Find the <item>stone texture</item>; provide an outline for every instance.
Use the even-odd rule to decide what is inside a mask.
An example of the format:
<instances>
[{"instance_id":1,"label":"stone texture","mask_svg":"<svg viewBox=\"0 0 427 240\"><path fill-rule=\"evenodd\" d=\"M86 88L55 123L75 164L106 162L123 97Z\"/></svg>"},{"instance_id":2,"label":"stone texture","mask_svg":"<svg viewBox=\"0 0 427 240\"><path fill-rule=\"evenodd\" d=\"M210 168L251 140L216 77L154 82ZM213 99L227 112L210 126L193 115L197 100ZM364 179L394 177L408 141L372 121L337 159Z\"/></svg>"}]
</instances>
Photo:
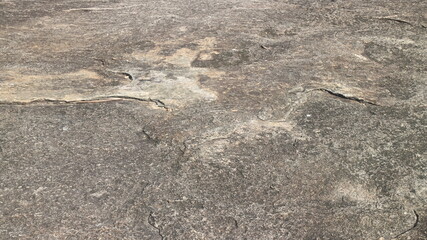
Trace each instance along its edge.
<instances>
[{"instance_id":1,"label":"stone texture","mask_svg":"<svg viewBox=\"0 0 427 240\"><path fill-rule=\"evenodd\" d=\"M195 1L191 0L141 1L122 0L34 1L5 0L0 5L0 239L337 239L427 239L426 79L427 53L427 3L423 1L301 1L239 0Z\"/></svg>"}]
</instances>

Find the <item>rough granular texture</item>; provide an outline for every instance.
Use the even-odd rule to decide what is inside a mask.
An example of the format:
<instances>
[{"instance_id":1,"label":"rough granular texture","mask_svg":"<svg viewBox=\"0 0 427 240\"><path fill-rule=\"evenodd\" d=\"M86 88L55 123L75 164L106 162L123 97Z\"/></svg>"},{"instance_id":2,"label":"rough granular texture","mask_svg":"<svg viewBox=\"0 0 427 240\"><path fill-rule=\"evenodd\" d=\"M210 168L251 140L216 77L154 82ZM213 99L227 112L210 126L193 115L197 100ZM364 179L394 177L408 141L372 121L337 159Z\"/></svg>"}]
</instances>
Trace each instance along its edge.
<instances>
[{"instance_id":1,"label":"rough granular texture","mask_svg":"<svg viewBox=\"0 0 427 240\"><path fill-rule=\"evenodd\" d=\"M0 239L221 239L384 240L427 240L427 115L426 97L427 61L427 1L303 0L274 1L270 0L143 0L77 0L73 1L7 0L0 2Z\"/></svg>"}]
</instances>

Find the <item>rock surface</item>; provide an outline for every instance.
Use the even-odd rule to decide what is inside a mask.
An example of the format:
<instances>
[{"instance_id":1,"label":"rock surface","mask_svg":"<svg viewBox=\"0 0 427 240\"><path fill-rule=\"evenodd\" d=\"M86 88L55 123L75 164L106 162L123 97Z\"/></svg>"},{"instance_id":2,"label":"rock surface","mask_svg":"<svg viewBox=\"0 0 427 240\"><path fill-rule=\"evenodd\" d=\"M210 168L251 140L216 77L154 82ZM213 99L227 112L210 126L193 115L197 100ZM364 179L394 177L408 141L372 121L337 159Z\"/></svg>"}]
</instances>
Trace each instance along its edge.
<instances>
[{"instance_id":1,"label":"rock surface","mask_svg":"<svg viewBox=\"0 0 427 240\"><path fill-rule=\"evenodd\" d=\"M426 155L427 1L404 1L326 0L315 1L231 0L78 0L74 1L20 0L2 0L0 7L0 239L344 239L427 239L427 160Z\"/></svg>"}]
</instances>

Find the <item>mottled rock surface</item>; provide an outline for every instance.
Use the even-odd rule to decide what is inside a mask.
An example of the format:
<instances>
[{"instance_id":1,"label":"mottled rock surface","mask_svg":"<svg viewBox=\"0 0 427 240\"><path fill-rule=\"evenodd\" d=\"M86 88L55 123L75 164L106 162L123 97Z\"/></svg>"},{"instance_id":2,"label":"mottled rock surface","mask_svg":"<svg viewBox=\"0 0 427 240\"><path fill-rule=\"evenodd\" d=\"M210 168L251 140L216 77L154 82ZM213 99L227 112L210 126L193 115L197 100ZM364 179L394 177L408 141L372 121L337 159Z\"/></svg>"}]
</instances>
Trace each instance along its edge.
<instances>
[{"instance_id":1,"label":"mottled rock surface","mask_svg":"<svg viewBox=\"0 0 427 240\"><path fill-rule=\"evenodd\" d=\"M280 239L327 240L367 239L380 240L427 239L427 163L426 159L427 2L422 0L403 1L331 0L326 1L278 0L74 0L1 0L0 5L0 239Z\"/></svg>"}]
</instances>

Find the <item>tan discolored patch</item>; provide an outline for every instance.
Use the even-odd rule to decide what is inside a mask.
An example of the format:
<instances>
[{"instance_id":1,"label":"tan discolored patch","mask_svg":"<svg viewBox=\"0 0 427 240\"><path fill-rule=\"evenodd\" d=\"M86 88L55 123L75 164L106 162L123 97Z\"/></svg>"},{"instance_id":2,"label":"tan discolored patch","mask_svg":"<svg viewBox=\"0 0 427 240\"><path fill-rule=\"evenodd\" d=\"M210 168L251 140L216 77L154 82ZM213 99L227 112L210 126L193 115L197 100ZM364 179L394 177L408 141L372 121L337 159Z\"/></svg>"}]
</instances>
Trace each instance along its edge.
<instances>
[{"instance_id":1,"label":"tan discolored patch","mask_svg":"<svg viewBox=\"0 0 427 240\"><path fill-rule=\"evenodd\" d=\"M107 79L92 71L86 70L81 70L74 72L61 74L45 75L24 74L22 69L3 72L0 76L1 80L0 85L0 101L5 102L28 102L43 99L54 99L72 101L89 98L96 93L112 86L117 85L117 80Z\"/></svg>"},{"instance_id":2,"label":"tan discolored patch","mask_svg":"<svg viewBox=\"0 0 427 240\"><path fill-rule=\"evenodd\" d=\"M275 131L282 130L290 132L294 127L295 126L291 123L286 121L266 121L255 119L254 119L240 125L236 128L236 132L239 133L244 134L248 130L253 133L256 134L263 132Z\"/></svg>"},{"instance_id":3,"label":"tan discolored patch","mask_svg":"<svg viewBox=\"0 0 427 240\"><path fill-rule=\"evenodd\" d=\"M361 184L354 183L349 181L343 181L339 183L338 183L334 190L330 196L332 199L330 200L336 201L340 201L345 200L350 201L363 202L367 203L374 202L378 201L378 199L376 191L365 186Z\"/></svg>"},{"instance_id":4,"label":"tan discolored patch","mask_svg":"<svg viewBox=\"0 0 427 240\"><path fill-rule=\"evenodd\" d=\"M159 64L163 63L167 63L181 67L186 67L190 68L193 61L200 55L207 59L211 59L213 54L218 54L214 49L216 43L216 39L212 37L208 37L201 40L196 41L197 46L196 49L185 48L180 48L176 50L172 55L164 55L160 53L166 49L174 49L180 44L179 41L157 43L156 47L147 52L141 51L136 51L129 56L135 59L149 63L155 63Z\"/></svg>"},{"instance_id":5,"label":"tan discolored patch","mask_svg":"<svg viewBox=\"0 0 427 240\"><path fill-rule=\"evenodd\" d=\"M213 54L219 54L219 52L215 52L217 51L208 53L204 52L201 52L198 57L199 60L204 61L213 60L214 58L213 59Z\"/></svg>"},{"instance_id":6,"label":"tan discolored patch","mask_svg":"<svg viewBox=\"0 0 427 240\"><path fill-rule=\"evenodd\" d=\"M142 86L135 81L129 82L124 82L117 86L110 86L102 82L107 82L111 80L106 79L94 72L84 70L76 72L57 75L26 75L9 72L3 76L5 81L0 82L0 101L5 102L20 102L24 103L39 100L78 101L82 101L119 96L144 99L158 99L167 104L174 106L181 106L189 101L202 100L206 100L211 101L217 98L215 92L201 88L198 81L198 72L184 72L172 79L166 73L155 71L151 71L150 76L156 80L151 82L145 82Z\"/></svg>"},{"instance_id":7,"label":"tan discolored patch","mask_svg":"<svg viewBox=\"0 0 427 240\"><path fill-rule=\"evenodd\" d=\"M183 44L178 42L162 43L147 52L137 51L128 56L136 61L142 61L154 67L161 66L163 70L151 70L132 68L134 72L144 75L144 79L137 77L125 77L130 75L124 75L122 69L105 69L108 77L93 71L83 69L75 72L52 75L40 75L26 74L26 69L16 69L5 72L0 75L0 102L20 102L25 103L40 100L75 101L84 101L118 96L122 96L127 98L154 99L160 100L170 107L182 107L193 101L213 101L217 99L217 95L214 91L204 88L200 85L199 80L203 75L212 78L219 78L226 73L213 69L191 67L191 63L202 53L208 54L216 43L214 38L206 38L195 42L197 46L194 50L186 47L178 48ZM169 55L162 54L166 50L174 52Z\"/></svg>"},{"instance_id":8,"label":"tan discolored patch","mask_svg":"<svg viewBox=\"0 0 427 240\"><path fill-rule=\"evenodd\" d=\"M212 131L206 132L206 135L202 138L206 139L225 138L229 138L234 135L239 135L244 136L248 139L252 139L256 137L260 133L270 133L274 134L279 133L283 131L287 132L291 132L294 128L294 124L288 121L266 121L260 120L255 118L247 121L234 124L232 130L230 130L231 125L226 128L220 128L212 129Z\"/></svg>"},{"instance_id":9,"label":"tan discolored patch","mask_svg":"<svg viewBox=\"0 0 427 240\"><path fill-rule=\"evenodd\" d=\"M21 72L25 71L20 69L13 71L6 71L2 73L2 78L8 82L8 84L24 83L29 84L36 84L36 83L40 84L41 82L50 81L56 79L66 79L66 80L78 78L95 79L101 79L100 75L95 72L86 70L81 70L74 72L62 74L48 75L28 75Z\"/></svg>"},{"instance_id":10,"label":"tan discolored patch","mask_svg":"<svg viewBox=\"0 0 427 240\"><path fill-rule=\"evenodd\" d=\"M136 51L132 53L130 57L134 58L134 59L150 63L155 63L159 62L164 61L165 57L166 56L161 55L160 52L163 49L159 46L156 46L156 47L147 52L140 51Z\"/></svg>"},{"instance_id":11,"label":"tan discolored patch","mask_svg":"<svg viewBox=\"0 0 427 240\"><path fill-rule=\"evenodd\" d=\"M145 83L143 88L139 89L134 89L134 91L147 90L157 96L165 102L174 105L178 105L186 100L205 100L209 101L216 100L217 96L215 92L200 86L199 82L200 76L206 76L215 79L222 77L225 72L214 69L198 68L192 66L192 62L202 54L207 58L216 53L214 49L216 42L216 38L205 38L194 42L197 46L191 49L186 47L176 49L176 47L183 44L177 40L172 42L166 42L156 43L156 47L147 52L135 51L129 57L152 65L167 66L165 71L150 71L147 78L155 79L154 83ZM173 53L169 55L161 54L165 50L173 50ZM173 79L169 77L167 76L173 76Z\"/></svg>"},{"instance_id":12,"label":"tan discolored patch","mask_svg":"<svg viewBox=\"0 0 427 240\"><path fill-rule=\"evenodd\" d=\"M252 119L247 121L238 123L230 124L226 127L215 128L205 132L200 138L196 147L201 155L202 155L207 159L216 159L217 155L229 147L238 144L242 141L251 141L259 138L259 134L267 134L273 137L284 132L286 132L296 139L304 139L304 134L294 129L294 123L287 121L264 121L257 119ZM228 162L227 158L222 158L221 161ZM231 139L241 139L237 141Z\"/></svg>"},{"instance_id":13,"label":"tan discolored patch","mask_svg":"<svg viewBox=\"0 0 427 240\"><path fill-rule=\"evenodd\" d=\"M172 56L169 56L165 57L164 61L168 63L172 64L176 66L185 67L191 67L191 62L197 57L198 53L198 51L186 48L180 48L182 49L178 49Z\"/></svg>"},{"instance_id":14,"label":"tan discolored patch","mask_svg":"<svg viewBox=\"0 0 427 240\"><path fill-rule=\"evenodd\" d=\"M202 100L209 101L217 100L216 92L202 88L199 83L197 73L188 72L179 74L173 78L167 77L170 75L163 72L157 71L151 71L149 75L154 79L154 81L150 81L139 84L135 80L134 84L128 84L112 90L110 95L118 95L135 96L141 98L161 99L166 105L173 106L181 106L190 101Z\"/></svg>"}]
</instances>

